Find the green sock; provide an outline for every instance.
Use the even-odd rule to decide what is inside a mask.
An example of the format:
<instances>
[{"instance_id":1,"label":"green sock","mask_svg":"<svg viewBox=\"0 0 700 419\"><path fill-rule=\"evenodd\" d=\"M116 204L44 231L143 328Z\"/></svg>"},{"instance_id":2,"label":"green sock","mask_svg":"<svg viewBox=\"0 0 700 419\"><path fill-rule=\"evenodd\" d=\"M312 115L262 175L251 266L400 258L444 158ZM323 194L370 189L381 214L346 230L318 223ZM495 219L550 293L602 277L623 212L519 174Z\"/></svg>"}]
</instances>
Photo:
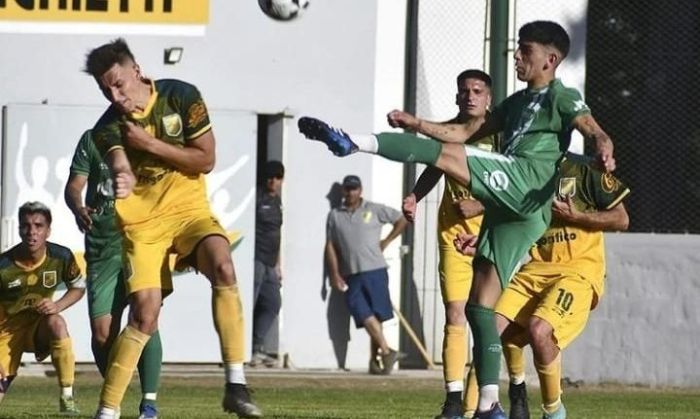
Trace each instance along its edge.
<instances>
[{"instance_id":1,"label":"green sock","mask_svg":"<svg viewBox=\"0 0 700 419\"><path fill-rule=\"evenodd\" d=\"M151 337L145 346L138 363L138 368L141 387L143 394L148 393L157 393L159 385L162 361L162 346L159 331L156 331Z\"/></svg>"},{"instance_id":2,"label":"green sock","mask_svg":"<svg viewBox=\"0 0 700 419\"><path fill-rule=\"evenodd\" d=\"M474 365L476 369L478 383L479 387L486 385L499 383L500 363L502 350L500 338L497 331L495 313L493 309L476 304L468 303L466 311L468 321L472 331L474 339Z\"/></svg>"},{"instance_id":3,"label":"green sock","mask_svg":"<svg viewBox=\"0 0 700 419\"><path fill-rule=\"evenodd\" d=\"M440 155L442 148L442 144L438 141L430 139L423 139L411 134L395 133L381 133L376 135L378 142L378 149L377 154L394 161L403 162L418 162L431 165L434 165Z\"/></svg>"}]
</instances>

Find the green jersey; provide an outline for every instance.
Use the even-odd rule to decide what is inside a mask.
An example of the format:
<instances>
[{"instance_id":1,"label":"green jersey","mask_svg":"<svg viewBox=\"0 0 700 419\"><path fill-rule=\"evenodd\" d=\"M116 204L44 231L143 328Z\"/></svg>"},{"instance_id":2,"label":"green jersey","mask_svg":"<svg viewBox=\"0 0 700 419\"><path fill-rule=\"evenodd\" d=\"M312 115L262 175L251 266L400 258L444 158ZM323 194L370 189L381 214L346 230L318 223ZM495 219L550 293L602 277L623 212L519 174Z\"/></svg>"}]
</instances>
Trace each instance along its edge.
<instances>
[{"instance_id":1,"label":"green jersey","mask_svg":"<svg viewBox=\"0 0 700 419\"><path fill-rule=\"evenodd\" d=\"M45 298L51 298L60 282L64 282L68 288L84 288L84 281L81 275L80 270L70 249L53 243L47 243L46 255L43 261L33 267L20 266L16 261L16 253L20 245L14 247L0 255L0 325L16 314L25 310L33 308L39 301Z\"/></svg>"},{"instance_id":2,"label":"green jersey","mask_svg":"<svg viewBox=\"0 0 700 419\"><path fill-rule=\"evenodd\" d=\"M559 79L554 79L546 87L538 89L525 89L515 93L507 98L494 109L492 116L503 129L503 136L500 150L502 154L524 157L529 159L542 160L554 162L558 161L569 146L573 120L580 115L591 113L589 109L576 89L565 87Z\"/></svg>"},{"instance_id":3,"label":"green jersey","mask_svg":"<svg viewBox=\"0 0 700 419\"><path fill-rule=\"evenodd\" d=\"M122 238L116 226L114 196L112 185L111 172L98 151L93 140L91 131L87 130L82 136L75 150L70 169L72 175L79 175L87 177L87 188L85 200L85 205L95 210L91 217L93 223L91 229L85 234L85 256L88 263L98 259L107 259L121 254Z\"/></svg>"}]
</instances>

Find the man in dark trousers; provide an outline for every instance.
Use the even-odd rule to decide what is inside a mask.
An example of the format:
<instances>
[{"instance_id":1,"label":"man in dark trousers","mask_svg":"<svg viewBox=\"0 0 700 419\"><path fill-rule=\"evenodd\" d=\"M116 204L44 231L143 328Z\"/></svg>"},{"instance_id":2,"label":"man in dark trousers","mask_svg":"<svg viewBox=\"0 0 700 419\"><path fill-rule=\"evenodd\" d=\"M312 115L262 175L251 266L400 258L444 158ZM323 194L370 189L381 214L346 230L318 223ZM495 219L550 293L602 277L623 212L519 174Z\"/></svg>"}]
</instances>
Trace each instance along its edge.
<instances>
[{"instance_id":1,"label":"man in dark trousers","mask_svg":"<svg viewBox=\"0 0 700 419\"><path fill-rule=\"evenodd\" d=\"M277 360L270 355L271 349L264 346L265 340L279 313L281 306L281 295L280 290L282 277L280 265L280 249L282 217L281 189L284 177L284 167L281 162L272 160L266 163L263 171L264 181L258 190L256 204L256 230L254 284L253 355L249 366L264 365L270 367L274 366Z\"/></svg>"}]
</instances>

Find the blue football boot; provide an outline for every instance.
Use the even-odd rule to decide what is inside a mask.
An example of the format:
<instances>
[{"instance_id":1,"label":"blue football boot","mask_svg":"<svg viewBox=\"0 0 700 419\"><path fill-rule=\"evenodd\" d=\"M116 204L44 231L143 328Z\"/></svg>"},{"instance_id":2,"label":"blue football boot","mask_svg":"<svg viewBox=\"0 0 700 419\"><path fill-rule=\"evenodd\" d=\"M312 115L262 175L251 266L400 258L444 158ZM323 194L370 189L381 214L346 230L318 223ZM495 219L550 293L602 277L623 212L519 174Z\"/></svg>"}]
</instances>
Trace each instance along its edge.
<instances>
[{"instance_id":1,"label":"blue football boot","mask_svg":"<svg viewBox=\"0 0 700 419\"><path fill-rule=\"evenodd\" d=\"M507 416L499 403L494 403L490 410L482 412L476 412L473 419L507 419Z\"/></svg>"},{"instance_id":2,"label":"blue football boot","mask_svg":"<svg viewBox=\"0 0 700 419\"><path fill-rule=\"evenodd\" d=\"M349 155L358 151L358 147L344 131L334 128L319 119L308 117L303 117L298 120L298 125L299 131L309 139L320 141L326 144L329 150L335 155L341 157Z\"/></svg>"}]
</instances>

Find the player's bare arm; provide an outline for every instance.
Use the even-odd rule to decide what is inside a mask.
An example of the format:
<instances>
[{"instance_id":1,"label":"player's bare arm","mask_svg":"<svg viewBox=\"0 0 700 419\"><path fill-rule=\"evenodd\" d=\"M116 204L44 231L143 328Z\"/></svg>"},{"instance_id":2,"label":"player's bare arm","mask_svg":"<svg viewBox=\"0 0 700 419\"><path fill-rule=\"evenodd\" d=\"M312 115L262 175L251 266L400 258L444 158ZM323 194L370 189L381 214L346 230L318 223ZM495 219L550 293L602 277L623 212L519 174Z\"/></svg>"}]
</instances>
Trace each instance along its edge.
<instances>
[{"instance_id":1,"label":"player's bare arm","mask_svg":"<svg viewBox=\"0 0 700 419\"><path fill-rule=\"evenodd\" d=\"M59 299L55 301L47 298L43 299L36 304L35 308L41 315L51 315L60 313L73 305L82 298L85 292L85 288L69 288L65 294Z\"/></svg>"},{"instance_id":2,"label":"player's bare arm","mask_svg":"<svg viewBox=\"0 0 700 419\"><path fill-rule=\"evenodd\" d=\"M464 143L470 139L480 138L500 132L500 128L492 118L481 119L479 118L474 118L462 124L449 124L426 121L416 117L406 112L394 110L387 115L388 124L395 128L402 128L412 130L431 137L446 143Z\"/></svg>"},{"instance_id":3,"label":"player's bare arm","mask_svg":"<svg viewBox=\"0 0 700 419\"><path fill-rule=\"evenodd\" d=\"M393 228L385 238L380 241L380 249L383 251L394 239L400 235L407 226L408 222L403 216L393 224Z\"/></svg>"},{"instance_id":4,"label":"player's bare arm","mask_svg":"<svg viewBox=\"0 0 700 419\"><path fill-rule=\"evenodd\" d=\"M629 223L629 216L622 202L608 210L603 210L591 212L583 212L576 209L572 202L572 198L568 196L566 200L555 199L552 204L552 213L555 218L570 224L596 231L623 231L627 230Z\"/></svg>"},{"instance_id":5,"label":"player's bare arm","mask_svg":"<svg viewBox=\"0 0 700 419\"><path fill-rule=\"evenodd\" d=\"M331 240L326 240L325 252L327 267L330 279L331 286L336 289L340 291L345 292L348 287L345 281L339 273L338 260L336 249Z\"/></svg>"},{"instance_id":6,"label":"player's bare arm","mask_svg":"<svg viewBox=\"0 0 700 419\"><path fill-rule=\"evenodd\" d=\"M601 128L590 113L579 116L573 120L573 126L583 135L585 139L592 142L596 149L596 158L601 169L608 173L614 171L616 167L615 160L613 156L614 147L611 138Z\"/></svg>"},{"instance_id":7,"label":"player's bare arm","mask_svg":"<svg viewBox=\"0 0 700 419\"><path fill-rule=\"evenodd\" d=\"M404 198L402 204L402 211L405 217L408 222L414 222L417 208L417 203L421 201L423 197L429 193L439 181L443 174L441 170L433 166L428 166L422 173L415 185L411 193Z\"/></svg>"},{"instance_id":8,"label":"player's bare arm","mask_svg":"<svg viewBox=\"0 0 700 419\"><path fill-rule=\"evenodd\" d=\"M113 186L115 197L119 199L128 197L131 193L136 183L136 180L124 149L120 148L117 148L110 150L106 157L106 162L110 169L113 177Z\"/></svg>"},{"instance_id":9,"label":"player's bare arm","mask_svg":"<svg viewBox=\"0 0 700 419\"><path fill-rule=\"evenodd\" d=\"M92 220L90 216L95 210L83 204L82 192L87 184L87 176L81 175L82 174L71 173L64 191L64 198L67 205L75 217L76 223L79 229L83 233L90 230L92 226Z\"/></svg>"},{"instance_id":10,"label":"player's bare arm","mask_svg":"<svg viewBox=\"0 0 700 419\"><path fill-rule=\"evenodd\" d=\"M464 199L454 204L457 208L459 212L464 219L469 219L481 215L484 211L484 207L482 203L477 200L473 199Z\"/></svg>"},{"instance_id":11,"label":"player's bare arm","mask_svg":"<svg viewBox=\"0 0 700 419\"><path fill-rule=\"evenodd\" d=\"M157 139L151 135L138 125L128 121L123 124L122 133L127 145L133 148L147 152L157 156L164 161L185 173L191 174L208 173L213 169L215 162L215 141L212 129L193 140L189 140L184 147L179 147Z\"/></svg>"}]
</instances>

